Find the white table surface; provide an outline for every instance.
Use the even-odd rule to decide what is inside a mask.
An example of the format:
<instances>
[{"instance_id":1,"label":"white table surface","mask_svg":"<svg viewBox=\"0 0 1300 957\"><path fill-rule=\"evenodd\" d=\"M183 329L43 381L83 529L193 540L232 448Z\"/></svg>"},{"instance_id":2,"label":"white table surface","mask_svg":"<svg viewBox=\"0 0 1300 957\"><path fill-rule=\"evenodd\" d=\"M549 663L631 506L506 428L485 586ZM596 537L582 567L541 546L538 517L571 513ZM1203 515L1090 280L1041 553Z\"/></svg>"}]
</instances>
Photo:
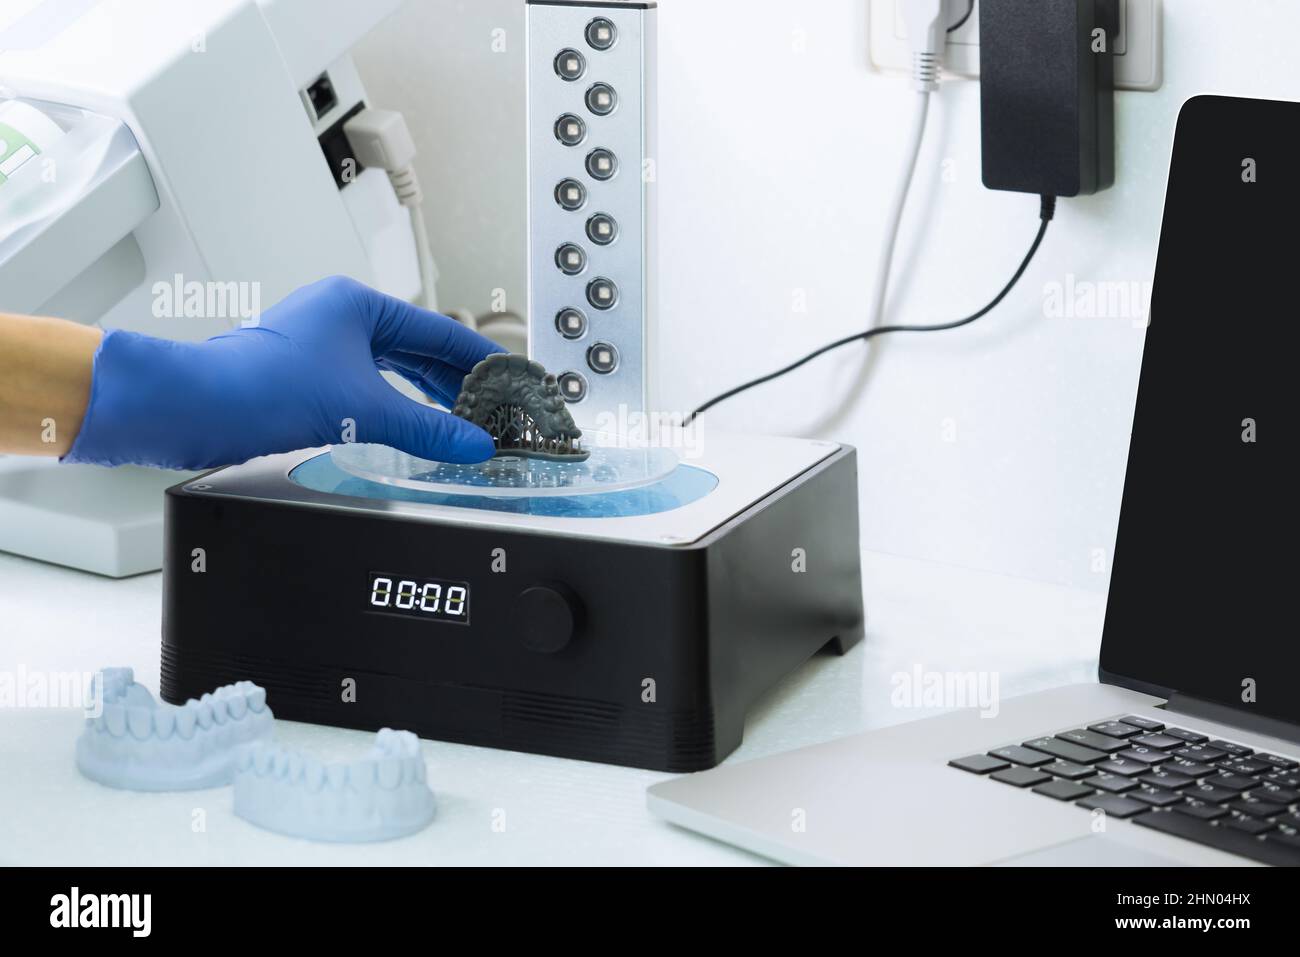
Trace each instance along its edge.
<instances>
[{"instance_id":1,"label":"white table surface","mask_svg":"<svg viewBox=\"0 0 1300 957\"><path fill-rule=\"evenodd\" d=\"M73 764L73 744L82 724L79 711L0 706L0 863L37 865L452 864L751 865L764 860L656 820L645 810L645 788L668 774L424 740L430 782L439 800L438 819L419 835L375 845L322 845L262 831L232 815L230 788L174 794L142 794L110 790L80 777ZM728 761L752 758L935 713L894 706L892 675L913 670L997 673L1002 697L1094 678L1104 610L1104 594L869 552L862 565L868 620L867 640L843 658L821 655L783 682L749 715L743 745ZM152 574L116 581L0 553L0 671L84 671L125 664L156 694L159 679L160 575ZM360 756L369 746L369 733L278 720L276 738L330 760Z\"/></svg>"}]
</instances>

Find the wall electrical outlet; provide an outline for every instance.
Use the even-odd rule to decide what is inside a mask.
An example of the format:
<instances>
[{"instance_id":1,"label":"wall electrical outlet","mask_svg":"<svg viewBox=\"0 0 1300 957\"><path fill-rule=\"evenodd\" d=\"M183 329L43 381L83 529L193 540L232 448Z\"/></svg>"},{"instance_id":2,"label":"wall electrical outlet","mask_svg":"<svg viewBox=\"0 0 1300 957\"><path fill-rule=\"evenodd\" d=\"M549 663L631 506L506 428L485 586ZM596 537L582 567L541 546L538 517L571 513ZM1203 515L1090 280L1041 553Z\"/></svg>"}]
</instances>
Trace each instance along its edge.
<instances>
[{"instance_id":1,"label":"wall electrical outlet","mask_svg":"<svg viewBox=\"0 0 1300 957\"><path fill-rule=\"evenodd\" d=\"M1115 57L1115 85L1120 90L1155 91L1162 85L1162 0L1119 0L1122 26L1119 35L1113 38L1112 51ZM868 0L870 7L869 32L871 62L876 69L887 72L911 72L911 53L901 6L909 0ZM979 78L979 0L976 0L976 8L962 26L948 35L943 64L944 74L949 77ZM956 23L966 12L970 0L944 0L948 24Z\"/></svg>"}]
</instances>

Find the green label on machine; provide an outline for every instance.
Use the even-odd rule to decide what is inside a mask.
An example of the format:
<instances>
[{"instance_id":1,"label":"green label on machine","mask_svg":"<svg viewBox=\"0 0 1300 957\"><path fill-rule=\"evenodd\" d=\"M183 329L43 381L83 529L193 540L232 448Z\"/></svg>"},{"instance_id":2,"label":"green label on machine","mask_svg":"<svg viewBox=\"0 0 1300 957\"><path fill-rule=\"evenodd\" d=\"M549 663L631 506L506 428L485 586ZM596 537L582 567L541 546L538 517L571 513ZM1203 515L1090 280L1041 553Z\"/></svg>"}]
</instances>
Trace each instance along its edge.
<instances>
[{"instance_id":1,"label":"green label on machine","mask_svg":"<svg viewBox=\"0 0 1300 957\"><path fill-rule=\"evenodd\" d=\"M4 184L13 173L40 152L39 148L23 134L11 126L0 122L0 185Z\"/></svg>"}]
</instances>

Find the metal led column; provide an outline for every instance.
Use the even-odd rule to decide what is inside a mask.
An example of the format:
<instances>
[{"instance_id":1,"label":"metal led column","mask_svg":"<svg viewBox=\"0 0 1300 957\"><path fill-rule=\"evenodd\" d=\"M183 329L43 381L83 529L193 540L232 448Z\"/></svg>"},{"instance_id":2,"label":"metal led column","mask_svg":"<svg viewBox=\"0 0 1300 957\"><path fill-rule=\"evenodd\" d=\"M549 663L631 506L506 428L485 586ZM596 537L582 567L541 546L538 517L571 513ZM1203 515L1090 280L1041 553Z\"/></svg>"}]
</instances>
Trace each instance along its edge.
<instances>
[{"instance_id":1,"label":"metal led column","mask_svg":"<svg viewBox=\"0 0 1300 957\"><path fill-rule=\"evenodd\" d=\"M527 13L529 354L556 375L576 421L587 429L609 423L607 416L650 411L651 396L649 366L653 325L653 248L655 4L530 0Z\"/></svg>"}]
</instances>

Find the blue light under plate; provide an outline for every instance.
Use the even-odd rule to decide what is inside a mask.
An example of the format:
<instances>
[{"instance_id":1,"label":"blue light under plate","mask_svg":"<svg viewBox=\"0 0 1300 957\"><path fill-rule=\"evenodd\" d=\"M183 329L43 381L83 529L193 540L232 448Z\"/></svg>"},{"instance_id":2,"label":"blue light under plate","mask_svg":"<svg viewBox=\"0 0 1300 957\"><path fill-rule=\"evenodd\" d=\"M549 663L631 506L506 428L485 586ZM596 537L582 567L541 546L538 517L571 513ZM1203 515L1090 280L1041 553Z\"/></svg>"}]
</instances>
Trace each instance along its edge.
<instances>
[{"instance_id":1,"label":"blue light under plate","mask_svg":"<svg viewBox=\"0 0 1300 957\"><path fill-rule=\"evenodd\" d=\"M290 473L290 480L313 491L365 499L416 503L508 513L567 518L598 518L631 517L662 513L694 502L709 494L719 483L711 472L681 464L665 478L653 484L630 490L569 496L513 497L493 497L490 493L456 494L423 491L375 482L348 474L334 464L329 453L324 453L301 464Z\"/></svg>"}]
</instances>

